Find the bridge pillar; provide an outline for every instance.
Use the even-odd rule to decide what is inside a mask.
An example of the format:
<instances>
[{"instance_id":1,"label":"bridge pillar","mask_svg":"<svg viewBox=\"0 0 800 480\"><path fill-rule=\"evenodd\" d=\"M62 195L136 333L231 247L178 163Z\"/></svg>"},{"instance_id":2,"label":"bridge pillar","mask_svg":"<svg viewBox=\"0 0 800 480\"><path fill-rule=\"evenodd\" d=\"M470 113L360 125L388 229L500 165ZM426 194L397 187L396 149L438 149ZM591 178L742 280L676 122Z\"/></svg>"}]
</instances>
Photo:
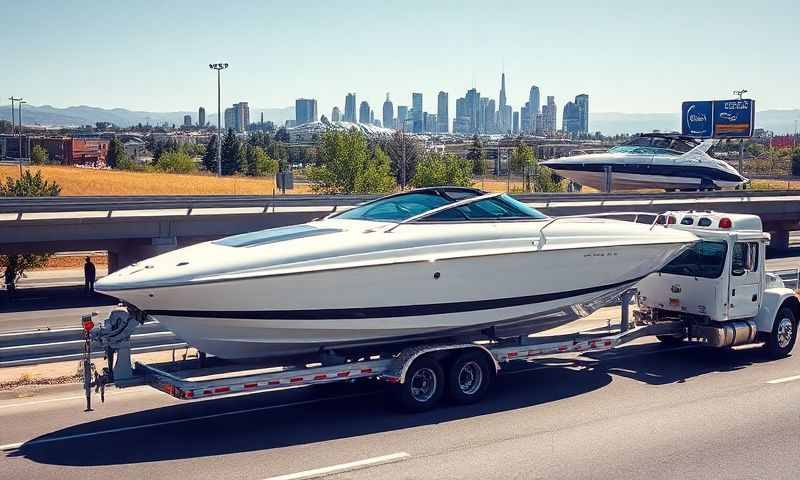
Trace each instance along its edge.
<instances>
[{"instance_id":1,"label":"bridge pillar","mask_svg":"<svg viewBox=\"0 0 800 480\"><path fill-rule=\"evenodd\" d=\"M153 257L177 248L177 237L156 237L145 243L130 242L122 249L118 251L109 251L109 274L134 263L138 261Z\"/></svg>"},{"instance_id":2,"label":"bridge pillar","mask_svg":"<svg viewBox=\"0 0 800 480\"><path fill-rule=\"evenodd\" d=\"M773 231L769 232L771 237L769 248L778 251L782 251L789 250L790 246L790 231L786 230L782 230L780 231Z\"/></svg>"}]
</instances>

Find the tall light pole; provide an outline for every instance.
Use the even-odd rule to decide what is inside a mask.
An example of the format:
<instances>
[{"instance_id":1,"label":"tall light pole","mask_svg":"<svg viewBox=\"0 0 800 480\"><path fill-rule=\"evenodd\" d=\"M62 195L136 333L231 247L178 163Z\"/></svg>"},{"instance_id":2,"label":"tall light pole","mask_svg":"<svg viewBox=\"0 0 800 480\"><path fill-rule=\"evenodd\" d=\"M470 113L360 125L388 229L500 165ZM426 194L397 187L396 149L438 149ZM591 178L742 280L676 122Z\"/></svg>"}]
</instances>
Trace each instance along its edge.
<instances>
[{"instance_id":1,"label":"tall light pole","mask_svg":"<svg viewBox=\"0 0 800 480\"><path fill-rule=\"evenodd\" d=\"M12 128L11 133L13 139L13 135L15 132L15 121L16 121L15 117L14 102L22 99L17 99L12 96L8 98L11 102L11 112Z\"/></svg>"},{"instance_id":2,"label":"tall light pole","mask_svg":"<svg viewBox=\"0 0 800 480\"><path fill-rule=\"evenodd\" d=\"M221 145L222 141L221 134L221 71L229 67L228 63L216 63L208 65L210 68L216 70L218 74L218 118L217 141L217 175L221 177Z\"/></svg>"},{"instance_id":3,"label":"tall light pole","mask_svg":"<svg viewBox=\"0 0 800 480\"><path fill-rule=\"evenodd\" d=\"M28 103L21 98L18 101L18 111L19 141L19 162L20 178L22 175L22 161L23 157L22 152L22 132L23 134L22 125L22 119L21 114L22 104Z\"/></svg>"}]
</instances>

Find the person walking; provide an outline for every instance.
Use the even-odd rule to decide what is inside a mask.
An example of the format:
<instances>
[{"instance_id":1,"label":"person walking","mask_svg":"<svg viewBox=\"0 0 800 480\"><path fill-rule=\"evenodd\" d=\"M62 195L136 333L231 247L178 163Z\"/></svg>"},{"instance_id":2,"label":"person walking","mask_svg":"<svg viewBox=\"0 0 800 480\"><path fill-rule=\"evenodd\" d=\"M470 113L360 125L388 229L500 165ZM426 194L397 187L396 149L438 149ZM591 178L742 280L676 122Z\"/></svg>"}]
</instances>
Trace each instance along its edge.
<instances>
[{"instance_id":1,"label":"person walking","mask_svg":"<svg viewBox=\"0 0 800 480\"><path fill-rule=\"evenodd\" d=\"M94 292L94 285L96 278L96 269L89 256L88 255L85 259L84 269L85 279L86 294L89 295Z\"/></svg>"}]
</instances>

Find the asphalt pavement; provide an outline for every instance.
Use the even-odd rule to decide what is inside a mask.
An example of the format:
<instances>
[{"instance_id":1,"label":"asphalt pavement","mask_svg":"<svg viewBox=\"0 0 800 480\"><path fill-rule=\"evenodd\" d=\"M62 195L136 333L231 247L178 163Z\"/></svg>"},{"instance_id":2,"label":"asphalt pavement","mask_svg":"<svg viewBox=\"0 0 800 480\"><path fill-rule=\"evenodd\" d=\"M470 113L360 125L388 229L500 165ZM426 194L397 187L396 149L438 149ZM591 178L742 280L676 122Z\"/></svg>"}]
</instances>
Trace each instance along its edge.
<instances>
[{"instance_id":1,"label":"asphalt pavement","mask_svg":"<svg viewBox=\"0 0 800 480\"><path fill-rule=\"evenodd\" d=\"M28 399L5 398L0 401L0 475L1 479L140 478L246 479L309 478L309 473L331 472L334 478L394 479L441 478L797 478L800 464L797 448L800 437L800 359L796 356L770 362L754 348L724 351L692 346L666 347L647 341L605 353L553 360L546 364L523 364L515 373L499 376L489 397L476 406L448 406L418 415L401 414L388 407L392 391L374 383L298 388L270 393L185 403L146 387L111 391L105 403L84 414L81 393L73 387L59 387Z\"/></svg>"}]
</instances>

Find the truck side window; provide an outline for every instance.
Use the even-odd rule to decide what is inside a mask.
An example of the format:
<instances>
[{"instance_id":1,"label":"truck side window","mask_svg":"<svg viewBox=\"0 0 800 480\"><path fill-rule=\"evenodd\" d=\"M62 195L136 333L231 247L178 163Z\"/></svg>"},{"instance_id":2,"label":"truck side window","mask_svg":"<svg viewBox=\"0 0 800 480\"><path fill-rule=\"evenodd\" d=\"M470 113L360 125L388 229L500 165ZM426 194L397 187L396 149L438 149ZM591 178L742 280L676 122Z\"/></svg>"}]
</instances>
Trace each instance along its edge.
<instances>
[{"instance_id":1,"label":"truck side window","mask_svg":"<svg viewBox=\"0 0 800 480\"><path fill-rule=\"evenodd\" d=\"M732 268L731 273L735 276L741 276L748 272L755 272L758 268L758 242L743 242L741 243L736 243L732 253Z\"/></svg>"}]
</instances>

